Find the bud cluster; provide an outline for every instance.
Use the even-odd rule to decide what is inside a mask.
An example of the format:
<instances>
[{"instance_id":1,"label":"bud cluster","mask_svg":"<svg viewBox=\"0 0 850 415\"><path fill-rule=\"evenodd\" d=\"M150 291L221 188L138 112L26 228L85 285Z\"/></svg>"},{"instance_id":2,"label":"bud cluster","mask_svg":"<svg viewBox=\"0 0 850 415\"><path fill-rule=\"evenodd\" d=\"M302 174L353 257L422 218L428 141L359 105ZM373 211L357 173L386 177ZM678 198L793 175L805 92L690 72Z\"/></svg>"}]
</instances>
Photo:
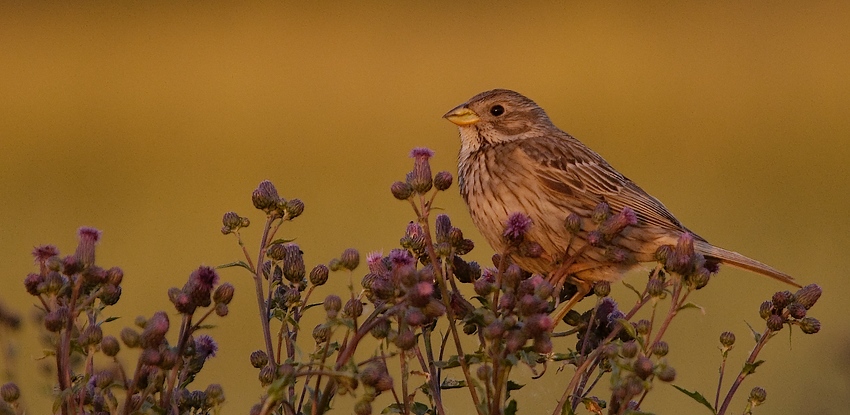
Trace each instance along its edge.
<instances>
[{"instance_id":1,"label":"bud cluster","mask_svg":"<svg viewBox=\"0 0 850 415\"><path fill-rule=\"evenodd\" d=\"M786 324L797 325L806 334L814 334L820 330L820 321L813 317L807 316L808 311L817 301L821 297L822 290L817 284L811 284L800 289L795 294L788 291L782 291L775 293L771 299L761 304L759 311L760 315L766 322L767 328L773 331L780 331Z\"/></svg>"},{"instance_id":2,"label":"bud cluster","mask_svg":"<svg viewBox=\"0 0 850 415\"><path fill-rule=\"evenodd\" d=\"M285 220L291 220L301 215L304 210L304 203L298 199L293 199L287 200L279 195L276 188L270 181L267 180L260 183L254 191L252 195L252 202L256 208L265 212L270 215L274 215ZM247 226L247 223L241 226L242 227ZM225 214L226 221L228 214ZM236 220L231 220L234 224ZM228 227L227 222L224 227Z\"/></svg>"},{"instance_id":3,"label":"bud cluster","mask_svg":"<svg viewBox=\"0 0 850 415\"><path fill-rule=\"evenodd\" d=\"M406 200L415 195L424 195L434 187L439 191L447 190L453 182L453 177L451 173L447 171L441 171L433 176L429 160L435 154L432 150L425 148L415 148L410 152L410 157L414 159L414 165L413 170L406 175L405 181L397 181L391 185L391 192L396 199L401 200Z\"/></svg>"},{"instance_id":4,"label":"bud cluster","mask_svg":"<svg viewBox=\"0 0 850 415\"><path fill-rule=\"evenodd\" d=\"M718 271L718 264L706 260L705 256L694 250L694 237L690 232L685 232L680 237L675 246L669 245L663 245L658 248L655 254L656 258L664 267L666 271L680 275L684 278L684 282L692 289L701 289L707 285L712 275Z\"/></svg>"}]
</instances>

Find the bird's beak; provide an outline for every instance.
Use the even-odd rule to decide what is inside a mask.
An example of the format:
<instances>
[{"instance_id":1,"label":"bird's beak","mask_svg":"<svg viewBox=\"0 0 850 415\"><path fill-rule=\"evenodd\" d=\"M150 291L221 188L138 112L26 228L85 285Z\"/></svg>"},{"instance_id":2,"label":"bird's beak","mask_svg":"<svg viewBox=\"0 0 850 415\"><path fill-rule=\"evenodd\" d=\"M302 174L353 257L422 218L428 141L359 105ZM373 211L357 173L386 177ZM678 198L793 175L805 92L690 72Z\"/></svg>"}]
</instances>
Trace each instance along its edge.
<instances>
[{"instance_id":1,"label":"bird's beak","mask_svg":"<svg viewBox=\"0 0 850 415\"><path fill-rule=\"evenodd\" d=\"M464 104L462 104L446 113L443 117L444 118L459 126L466 126L476 123L481 120L478 115Z\"/></svg>"}]
</instances>

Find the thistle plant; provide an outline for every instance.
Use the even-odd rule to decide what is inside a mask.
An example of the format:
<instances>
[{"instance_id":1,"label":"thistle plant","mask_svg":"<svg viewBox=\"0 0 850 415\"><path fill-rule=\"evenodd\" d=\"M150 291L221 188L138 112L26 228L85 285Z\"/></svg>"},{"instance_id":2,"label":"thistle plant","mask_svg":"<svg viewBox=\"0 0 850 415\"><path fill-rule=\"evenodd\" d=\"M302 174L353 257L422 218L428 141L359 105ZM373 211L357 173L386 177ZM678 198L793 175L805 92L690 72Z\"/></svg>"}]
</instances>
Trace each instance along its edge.
<instances>
[{"instance_id":1,"label":"thistle plant","mask_svg":"<svg viewBox=\"0 0 850 415\"><path fill-rule=\"evenodd\" d=\"M120 331L120 339L104 333L106 327L118 318L108 316L108 308L120 301L124 272L118 266L106 269L95 264L95 247L102 234L96 229L84 227L78 231L79 243L75 253L63 257L54 245L37 246L33 252L39 272L27 275L24 284L27 292L37 298L42 327L48 334L48 356L54 357L58 387L53 410L60 414L103 413L113 414L158 413L180 414L217 412L225 397L220 385L212 384L202 390L187 389L207 359L215 355L217 344L210 336L196 334L211 315L226 316L234 291L233 286L228 283L219 284L217 272L213 268L202 266L192 273L182 289L173 288L167 293L181 318L176 344L172 346L166 338L171 324L168 312L158 311L148 318L140 316L135 319L136 328L126 327ZM12 383L2 386L3 398L11 413L24 413L18 402L20 391ZM129 372L118 358L123 344L127 349L139 349L134 369Z\"/></svg>"},{"instance_id":2,"label":"thistle plant","mask_svg":"<svg viewBox=\"0 0 850 415\"><path fill-rule=\"evenodd\" d=\"M465 393L478 415L511 415L527 409L511 393L523 387L514 369L525 366L536 380L563 371L571 374L551 414L645 414L647 394L661 387L675 387L717 415L732 413L732 398L764 362L757 358L769 340L786 328L812 335L820 330L820 322L809 314L822 292L815 283L796 292L780 291L759 307L765 328L751 330L755 344L739 372L729 376L728 358L739 343L731 331L720 334L720 370L713 402L698 392L674 385L676 374L665 337L679 314L700 307L691 302L696 292L709 286L718 266L694 250L694 237L686 232L674 245L661 246L656 253L657 263L639 289L627 283L597 282L583 301L592 305L585 311L559 312L561 305L579 292L573 284L555 288L546 276L525 272L516 259L541 257L542 247L526 237L535 224L522 212L510 213L501 233L505 248L483 265L467 258L476 246L446 213L434 214L436 200L454 184L450 172L431 173L431 150L420 148L412 150L413 168L390 188L392 196L410 206L413 220L401 226L399 246L386 252L361 253L352 247L324 263L307 267L301 247L285 234L285 224L301 216L306 206L298 198L284 199L270 181L261 182L252 194L253 206L265 215L255 249L247 242L250 219L231 211L222 216L222 233L235 239L244 258L220 267L245 270L253 281L262 341L246 360L254 367L262 395L248 413L294 415L340 412L361 415L381 413L446 415L445 392ZM82 227L76 253L62 257L54 246L40 246L33 251L39 269L24 280L26 291L36 297L56 363L58 388L54 413L139 413L196 414L219 413L225 395L217 383L198 391L188 388L219 346L209 335L199 333L213 315L227 317L234 287L219 281L218 270L203 266L192 272L183 287L168 289L168 297L180 319L174 343L167 341L174 314L162 311L134 320L135 327L125 327L117 337L103 332L114 319L105 312L121 298L122 269L97 267L94 254L100 231ZM571 214L563 223L566 234L587 234L587 246L601 250L612 264L629 258L610 242L638 220L629 207L614 213L604 201L595 207L590 224ZM24 414L18 385L10 382L0 386L0 414ZM755 385L741 413L751 414L766 401L767 391ZM121 349L139 349L133 371L125 369L118 358ZM635 293L634 303L624 307L609 296L614 288ZM317 291L333 277L344 288L318 299ZM307 325L310 313L321 322ZM339 405L344 394L351 406Z\"/></svg>"}]
</instances>

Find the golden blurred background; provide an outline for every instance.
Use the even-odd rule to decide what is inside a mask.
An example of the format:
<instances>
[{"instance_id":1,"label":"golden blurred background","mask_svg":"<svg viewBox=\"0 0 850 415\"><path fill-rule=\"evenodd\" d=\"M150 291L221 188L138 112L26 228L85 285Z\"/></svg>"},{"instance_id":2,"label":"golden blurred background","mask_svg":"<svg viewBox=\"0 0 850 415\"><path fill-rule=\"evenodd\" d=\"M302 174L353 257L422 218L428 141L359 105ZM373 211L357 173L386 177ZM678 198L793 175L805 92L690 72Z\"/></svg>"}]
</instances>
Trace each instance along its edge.
<instances>
[{"instance_id":1,"label":"golden blurred background","mask_svg":"<svg viewBox=\"0 0 850 415\"><path fill-rule=\"evenodd\" d=\"M842 414L850 404L850 327L842 311L850 292L846 282L850 261L850 168L850 5L840 2L768 2L520 4L472 2L289 2L285 4L128 2L2 2L0 6L0 216L1 302L28 316L34 302L24 291L22 279L34 269L30 253L34 245L54 243L66 254L75 250L77 228L84 225L103 230L97 263L125 270L123 298L110 313L124 318L105 326L114 335L137 315L164 309L176 316L165 294L200 264L217 265L241 258L234 238L220 235L220 216L229 209L254 219L248 243L255 248L261 217L252 207L249 194L262 179L271 179L285 198L299 197L307 204L304 215L285 227L282 236L297 238L310 266L330 260L349 246L368 251L393 249L412 215L409 206L393 199L388 187L412 166L406 154L417 145L435 149L434 169L456 172L457 130L439 116L478 92L497 87L516 89L540 103L556 124L585 142L666 204L689 227L716 244L750 255L824 288L824 296L810 314L822 320L822 331L812 337L784 330L759 357L767 361L742 387L735 405L739 412L752 386L767 388L767 402L756 414ZM757 306L783 287L772 280L727 268L705 289L692 296L708 313L684 312L671 327L669 360L679 373L675 384L714 397L719 360L718 335L731 329L739 338L728 367L737 371L752 345L746 322L762 328ZM262 392L247 355L263 345L249 275L231 268L220 274L238 287L229 317L213 321L220 350L196 382L197 388L220 381L227 396L226 413L246 413ZM18 346L18 359L5 362L23 389L28 413L48 413L52 399L43 378L34 374L41 351L30 324L10 341ZM549 413L569 376L570 369L528 383L528 370L516 370L519 381L530 384L517 393L522 413ZM662 415L706 411L668 385L659 383L642 408ZM491 252L474 228L454 187L437 201L478 245L471 256L486 264ZM321 295L342 290L348 279L334 273ZM634 300L623 286L613 288L625 308ZM446 393L463 403L463 390Z\"/></svg>"}]
</instances>

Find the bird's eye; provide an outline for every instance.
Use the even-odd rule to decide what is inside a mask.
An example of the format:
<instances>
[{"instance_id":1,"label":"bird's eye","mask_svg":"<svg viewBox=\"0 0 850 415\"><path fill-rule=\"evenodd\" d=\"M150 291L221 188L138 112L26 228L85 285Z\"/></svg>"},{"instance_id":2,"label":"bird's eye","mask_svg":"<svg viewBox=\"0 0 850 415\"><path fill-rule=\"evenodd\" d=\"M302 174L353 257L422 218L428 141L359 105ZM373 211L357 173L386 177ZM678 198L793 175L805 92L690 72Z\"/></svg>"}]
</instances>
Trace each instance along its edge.
<instances>
[{"instance_id":1,"label":"bird's eye","mask_svg":"<svg viewBox=\"0 0 850 415\"><path fill-rule=\"evenodd\" d=\"M495 105L490 108L489 112L494 116L498 116L502 115L505 111L504 107L500 105Z\"/></svg>"}]
</instances>

